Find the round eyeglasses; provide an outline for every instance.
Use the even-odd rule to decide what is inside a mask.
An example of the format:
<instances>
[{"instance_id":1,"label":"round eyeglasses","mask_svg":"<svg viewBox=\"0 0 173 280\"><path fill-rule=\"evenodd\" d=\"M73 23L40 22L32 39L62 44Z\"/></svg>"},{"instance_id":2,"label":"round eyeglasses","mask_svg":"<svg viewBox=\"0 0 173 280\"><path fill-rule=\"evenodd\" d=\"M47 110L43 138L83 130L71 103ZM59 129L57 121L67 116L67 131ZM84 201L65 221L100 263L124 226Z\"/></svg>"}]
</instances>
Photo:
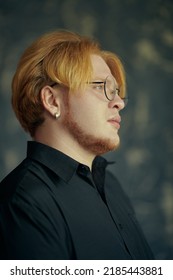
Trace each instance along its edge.
<instances>
[{"instance_id":1,"label":"round eyeglasses","mask_svg":"<svg viewBox=\"0 0 173 280\"><path fill-rule=\"evenodd\" d=\"M89 82L89 84L96 93L104 94L109 101L113 101L114 100L116 95L118 95L123 101L125 106L126 106L128 102L128 98L126 95L125 97L121 95L121 91L120 88L118 88L115 82L115 79L111 76L107 76L105 80L103 81L95 81Z\"/></svg>"},{"instance_id":2,"label":"round eyeglasses","mask_svg":"<svg viewBox=\"0 0 173 280\"><path fill-rule=\"evenodd\" d=\"M128 96L122 96L121 89L117 87L116 82L115 84L115 79L111 76L107 76L105 80L103 81L96 81L88 82L88 83L94 92L105 95L105 98L106 96L107 100L112 101L115 99L116 95L118 95L124 103L124 106L126 106L128 102ZM50 85L51 87L55 87L53 86L57 85L59 84L55 82Z\"/></svg>"}]
</instances>

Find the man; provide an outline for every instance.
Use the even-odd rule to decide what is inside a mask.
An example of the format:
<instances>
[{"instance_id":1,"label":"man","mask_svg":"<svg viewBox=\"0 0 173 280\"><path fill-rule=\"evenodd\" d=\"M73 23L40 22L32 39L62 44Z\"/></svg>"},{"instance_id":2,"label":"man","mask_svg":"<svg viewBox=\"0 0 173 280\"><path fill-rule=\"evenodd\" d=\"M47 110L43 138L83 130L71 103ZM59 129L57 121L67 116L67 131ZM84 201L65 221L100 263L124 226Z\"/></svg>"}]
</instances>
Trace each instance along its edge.
<instances>
[{"instance_id":1,"label":"man","mask_svg":"<svg viewBox=\"0 0 173 280\"><path fill-rule=\"evenodd\" d=\"M95 41L68 31L60 31L44 35L31 45L22 55L12 82L12 105L18 119L24 129L31 134L32 141L28 141L27 158L0 183L0 225L1 259L153 259L152 253L135 218L134 212L118 181L107 169L108 163L101 155L117 148L119 144L120 112L126 104L125 76L122 64L118 57L110 52L103 51Z\"/></svg>"}]
</instances>

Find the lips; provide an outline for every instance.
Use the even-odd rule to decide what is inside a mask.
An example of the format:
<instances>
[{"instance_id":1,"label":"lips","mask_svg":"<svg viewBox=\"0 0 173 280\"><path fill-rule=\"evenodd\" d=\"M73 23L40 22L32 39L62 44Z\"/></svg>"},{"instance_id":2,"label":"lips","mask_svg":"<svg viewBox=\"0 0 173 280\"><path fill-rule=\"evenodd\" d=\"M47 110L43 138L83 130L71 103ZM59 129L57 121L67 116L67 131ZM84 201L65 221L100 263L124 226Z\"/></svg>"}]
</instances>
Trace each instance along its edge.
<instances>
[{"instance_id":1,"label":"lips","mask_svg":"<svg viewBox=\"0 0 173 280\"><path fill-rule=\"evenodd\" d=\"M109 123L114 126L118 129L120 128L121 117L119 116L116 116L112 117L109 119L108 120Z\"/></svg>"}]
</instances>

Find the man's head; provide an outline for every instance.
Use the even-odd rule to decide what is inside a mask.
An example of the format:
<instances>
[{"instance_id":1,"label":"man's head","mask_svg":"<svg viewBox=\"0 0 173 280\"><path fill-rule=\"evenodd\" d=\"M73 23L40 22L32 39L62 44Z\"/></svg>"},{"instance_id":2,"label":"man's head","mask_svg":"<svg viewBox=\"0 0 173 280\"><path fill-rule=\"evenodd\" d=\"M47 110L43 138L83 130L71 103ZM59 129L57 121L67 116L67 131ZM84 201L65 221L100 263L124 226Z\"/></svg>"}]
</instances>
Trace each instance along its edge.
<instances>
[{"instance_id":1,"label":"man's head","mask_svg":"<svg viewBox=\"0 0 173 280\"><path fill-rule=\"evenodd\" d=\"M60 127L66 129L71 136L79 142L84 148L92 150L93 153L100 154L113 149L118 146L119 140L117 133L119 126L120 119L119 112L124 106L123 98L125 97L125 76L123 67L119 58L113 53L102 50L96 41L72 32L66 31L59 31L50 33L44 35L37 40L25 51L20 60L12 82L12 105L18 119L24 129L33 137L38 129L45 124L47 116L52 117L52 121L55 121L56 110L61 110L61 118L58 120ZM60 108L56 94L59 94L61 108Z\"/></svg>"},{"instance_id":2,"label":"man's head","mask_svg":"<svg viewBox=\"0 0 173 280\"><path fill-rule=\"evenodd\" d=\"M93 40L68 31L59 31L50 33L44 35L37 40L25 51L20 60L12 83L12 105L17 117L23 128L33 136L38 126L43 123L44 119L43 114L44 108L42 103L40 94L41 90L44 86L53 84L55 82L66 86L72 94L80 89L84 88L87 83L92 80L93 71L90 56L92 54L96 54L102 57L107 64L121 89L121 94L125 96L125 80L123 68L121 63L117 56L111 53L102 51L97 43Z\"/></svg>"}]
</instances>

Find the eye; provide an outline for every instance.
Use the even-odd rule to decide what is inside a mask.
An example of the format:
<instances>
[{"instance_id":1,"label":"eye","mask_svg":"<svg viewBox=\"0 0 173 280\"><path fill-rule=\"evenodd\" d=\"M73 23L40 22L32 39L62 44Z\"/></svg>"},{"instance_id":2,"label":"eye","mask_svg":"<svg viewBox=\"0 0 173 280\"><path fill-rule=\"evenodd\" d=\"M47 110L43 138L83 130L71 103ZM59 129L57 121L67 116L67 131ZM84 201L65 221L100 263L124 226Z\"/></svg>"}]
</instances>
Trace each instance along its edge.
<instances>
[{"instance_id":1,"label":"eye","mask_svg":"<svg viewBox=\"0 0 173 280\"><path fill-rule=\"evenodd\" d=\"M104 88L104 83L102 82L92 82L91 85L92 85L92 89L95 90L102 92L103 92Z\"/></svg>"}]
</instances>

